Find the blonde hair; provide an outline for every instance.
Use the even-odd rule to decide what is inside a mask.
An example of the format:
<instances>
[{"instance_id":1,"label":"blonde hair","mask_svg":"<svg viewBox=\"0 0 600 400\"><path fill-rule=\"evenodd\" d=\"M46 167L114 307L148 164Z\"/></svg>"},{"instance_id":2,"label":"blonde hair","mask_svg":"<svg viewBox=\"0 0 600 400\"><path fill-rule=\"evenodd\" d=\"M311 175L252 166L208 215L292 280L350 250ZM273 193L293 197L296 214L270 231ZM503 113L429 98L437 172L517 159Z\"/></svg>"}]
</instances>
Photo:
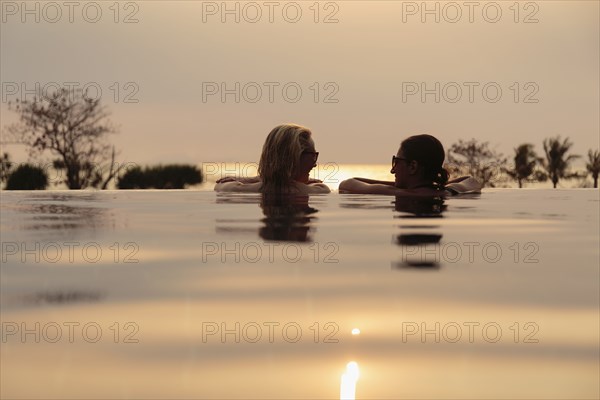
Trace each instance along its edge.
<instances>
[{"instance_id":1,"label":"blonde hair","mask_svg":"<svg viewBox=\"0 0 600 400\"><path fill-rule=\"evenodd\" d=\"M267 137L263 146L258 171L262 181L261 191L264 193L271 192L279 192L290 191L294 176L293 175L299 162L302 152L314 145L311 135L311 131L307 128L296 124L283 124L273 128Z\"/></svg>"}]
</instances>

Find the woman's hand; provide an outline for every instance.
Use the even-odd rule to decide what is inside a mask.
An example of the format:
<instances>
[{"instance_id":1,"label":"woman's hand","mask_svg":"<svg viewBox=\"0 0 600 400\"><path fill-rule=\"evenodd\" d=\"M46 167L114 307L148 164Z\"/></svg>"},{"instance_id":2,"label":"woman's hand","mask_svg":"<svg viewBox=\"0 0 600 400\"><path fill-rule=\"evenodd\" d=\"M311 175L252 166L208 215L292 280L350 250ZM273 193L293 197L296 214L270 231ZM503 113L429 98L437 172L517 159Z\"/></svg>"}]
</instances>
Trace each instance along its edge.
<instances>
[{"instance_id":1,"label":"woman's hand","mask_svg":"<svg viewBox=\"0 0 600 400\"><path fill-rule=\"evenodd\" d=\"M217 180L216 183L223 183L236 181L236 178L232 177L225 177Z\"/></svg>"}]
</instances>

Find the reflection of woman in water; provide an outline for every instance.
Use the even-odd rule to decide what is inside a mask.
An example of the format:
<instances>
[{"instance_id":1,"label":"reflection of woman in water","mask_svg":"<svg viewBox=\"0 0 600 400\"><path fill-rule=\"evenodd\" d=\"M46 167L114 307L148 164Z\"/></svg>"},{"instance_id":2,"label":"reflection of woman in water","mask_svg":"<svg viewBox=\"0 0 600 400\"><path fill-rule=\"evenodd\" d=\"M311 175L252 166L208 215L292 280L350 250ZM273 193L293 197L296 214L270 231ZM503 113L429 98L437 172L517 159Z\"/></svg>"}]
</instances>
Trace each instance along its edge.
<instances>
[{"instance_id":1,"label":"reflection of woman in water","mask_svg":"<svg viewBox=\"0 0 600 400\"><path fill-rule=\"evenodd\" d=\"M298 196L281 195L273 194L263 194L260 205L265 216L263 220L264 226L260 228L259 233L260 237L266 240L301 242L309 242L313 239L308 235L311 228L311 222L318 210L313 208L308 205L309 196L304 195Z\"/></svg>"},{"instance_id":2,"label":"reflection of woman in water","mask_svg":"<svg viewBox=\"0 0 600 400\"><path fill-rule=\"evenodd\" d=\"M329 193L330 189L319 181L309 179L310 172L316 165L318 154L315 150L315 144L311 137L311 132L307 127L291 124L284 124L274 128L267 137L263 147L258 169L259 177L253 178L235 178L229 177L218 180L214 190L224 192L251 192L274 193L293 193L306 194Z\"/></svg>"},{"instance_id":3,"label":"reflection of woman in water","mask_svg":"<svg viewBox=\"0 0 600 400\"><path fill-rule=\"evenodd\" d=\"M479 193L482 186L474 179L470 177L462 177L448 182L448 173L443 167L445 152L441 142L431 135L416 135L408 138L402 142L397 154L392 159L392 167L390 172L395 175L395 181L381 181L364 178L354 178L343 181L339 187L340 192L350 193L385 194L400 196L405 195L418 195L433 196L464 193Z\"/></svg>"}]
</instances>

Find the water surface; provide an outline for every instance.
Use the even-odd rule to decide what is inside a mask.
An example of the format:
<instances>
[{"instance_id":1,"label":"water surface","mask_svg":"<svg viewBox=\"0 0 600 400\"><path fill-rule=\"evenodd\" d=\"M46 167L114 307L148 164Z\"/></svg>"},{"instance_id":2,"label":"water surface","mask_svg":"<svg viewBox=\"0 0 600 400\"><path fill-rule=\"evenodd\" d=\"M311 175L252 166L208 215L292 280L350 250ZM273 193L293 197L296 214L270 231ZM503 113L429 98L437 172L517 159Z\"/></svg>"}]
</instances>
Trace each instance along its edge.
<instances>
[{"instance_id":1,"label":"water surface","mask_svg":"<svg viewBox=\"0 0 600 400\"><path fill-rule=\"evenodd\" d=\"M285 201L250 195L196 191L2 192L1 220L2 248L1 286L2 352L1 396L18 398L340 398L340 379L350 361L355 361L360 372L355 398L599 398L599 195L597 190L530 190L495 189L475 197L423 202L383 196L329 194Z\"/></svg>"}]
</instances>

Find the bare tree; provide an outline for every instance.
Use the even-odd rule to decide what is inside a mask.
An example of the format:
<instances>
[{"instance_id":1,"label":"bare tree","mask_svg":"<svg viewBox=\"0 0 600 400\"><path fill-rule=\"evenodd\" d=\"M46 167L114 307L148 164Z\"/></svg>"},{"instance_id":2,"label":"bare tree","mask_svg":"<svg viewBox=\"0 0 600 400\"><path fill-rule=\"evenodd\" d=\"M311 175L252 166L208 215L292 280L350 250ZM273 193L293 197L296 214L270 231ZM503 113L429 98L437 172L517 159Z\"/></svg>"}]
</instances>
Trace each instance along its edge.
<instances>
[{"instance_id":1,"label":"bare tree","mask_svg":"<svg viewBox=\"0 0 600 400\"><path fill-rule=\"evenodd\" d=\"M477 179L484 186L494 187L502 171L505 170L506 160L503 155L489 148L489 142L478 142L475 138L464 142L461 138L458 143L453 144L448 151L448 164L447 166L451 173L468 174Z\"/></svg>"},{"instance_id":2,"label":"bare tree","mask_svg":"<svg viewBox=\"0 0 600 400\"><path fill-rule=\"evenodd\" d=\"M543 143L546 159L544 166L553 184L555 189L560 179L569 179L577 176L577 174L568 172L569 164L575 159L580 157L577 155L567 155L573 144L566 137L562 143L559 135L558 137L545 139Z\"/></svg>"},{"instance_id":3,"label":"bare tree","mask_svg":"<svg viewBox=\"0 0 600 400\"><path fill-rule=\"evenodd\" d=\"M115 149L107 142L107 136L117 131L108 119L108 112L100 104L100 99L91 99L81 90L72 90L62 88L50 95L37 96L32 100L18 101L8 106L20 115L20 122L9 127L8 131L18 143L28 145L31 156L39 155L48 150L54 158L53 163L54 167L65 171L64 183L71 189L82 189L88 187L105 188L120 170L115 165Z\"/></svg>"}]
</instances>

